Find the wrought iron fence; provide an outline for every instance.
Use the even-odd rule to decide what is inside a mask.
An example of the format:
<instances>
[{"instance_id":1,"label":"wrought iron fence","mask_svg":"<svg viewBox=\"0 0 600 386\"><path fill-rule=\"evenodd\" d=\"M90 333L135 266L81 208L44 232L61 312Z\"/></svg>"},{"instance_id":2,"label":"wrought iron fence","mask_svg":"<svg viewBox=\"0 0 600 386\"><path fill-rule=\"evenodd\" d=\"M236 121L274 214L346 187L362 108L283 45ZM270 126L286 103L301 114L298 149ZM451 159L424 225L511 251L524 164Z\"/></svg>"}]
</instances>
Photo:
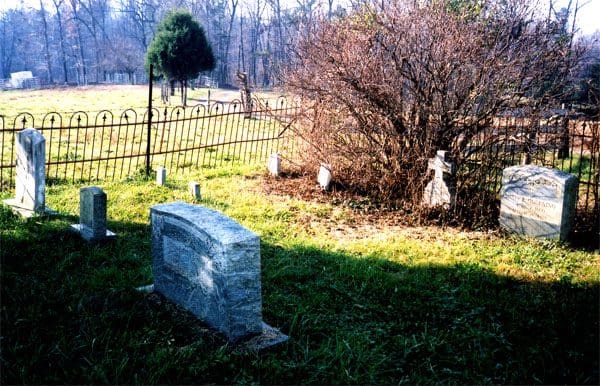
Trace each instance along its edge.
<instances>
[{"instance_id":1,"label":"wrought iron fence","mask_svg":"<svg viewBox=\"0 0 600 386\"><path fill-rule=\"evenodd\" d=\"M579 192L577 210L579 229L588 228L596 235L600 224L600 204L599 200L600 176L600 122L560 117L553 119L540 119L505 117L496 119L493 126L483 132L472 141L467 148L468 161L464 166L477 169L475 181L478 187L496 193L500 191L503 168L515 165L528 163L554 168L577 175L579 182Z\"/></svg>"},{"instance_id":2,"label":"wrought iron fence","mask_svg":"<svg viewBox=\"0 0 600 386\"><path fill-rule=\"evenodd\" d=\"M285 157L291 157L294 142L289 133L296 106L283 97L275 100L264 100L254 99L252 113L249 119L245 119L242 102L238 101L227 103L215 103L208 106L202 104L187 108L181 107L152 109L150 133L148 130L148 111L126 110L117 115L110 111L101 111L92 116L85 112L77 112L67 115L54 112L39 116L28 113L22 113L11 119L0 116L0 189L7 189L14 186L15 151L14 146L14 136L17 131L30 127L40 130L46 139L46 177L48 182L113 180L128 177L144 168L147 155L153 167L160 166L175 169L191 166L202 167L213 167L226 163L249 163L264 162L272 152L280 152Z\"/></svg>"}]
</instances>

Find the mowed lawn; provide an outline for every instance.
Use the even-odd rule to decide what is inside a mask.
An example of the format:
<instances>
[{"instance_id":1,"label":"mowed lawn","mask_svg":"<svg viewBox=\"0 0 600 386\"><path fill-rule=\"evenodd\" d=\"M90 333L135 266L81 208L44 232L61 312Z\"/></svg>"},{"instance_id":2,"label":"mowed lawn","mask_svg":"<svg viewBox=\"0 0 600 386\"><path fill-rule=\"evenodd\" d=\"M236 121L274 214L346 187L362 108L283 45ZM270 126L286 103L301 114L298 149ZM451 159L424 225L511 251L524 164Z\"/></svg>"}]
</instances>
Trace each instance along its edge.
<instances>
[{"instance_id":1,"label":"mowed lawn","mask_svg":"<svg viewBox=\"0 0 600 386\"><path fill-rule=\"evenodd\" d=\"M281 180L267 176L262 166L187 170L169 176L169 183L162 187L140 178L100 185L108 193L108 227L119 235L114 242L90 246L69 231L69 224L77 222L79 185L64 184L47 187L47 204L60 213L55 218L20 220L5 208L0 209L2 307L1 314L1 383L136 384L435 384L598 384L598 331L600 260L598 253L573 250L553 242L506 236L496 232L465 232L452 228L386 226L385 219L337 205L301 200L272 190ZM240 352L200 322L155 294L138 293L135 288L152 282L148 209L155 204L180 200L194 203L186 189L190 180L201 182L203 199L196 203L220 210L261 236L263 319L291 337L287 343L264 353Z\"/></svg>"}]
</instances>

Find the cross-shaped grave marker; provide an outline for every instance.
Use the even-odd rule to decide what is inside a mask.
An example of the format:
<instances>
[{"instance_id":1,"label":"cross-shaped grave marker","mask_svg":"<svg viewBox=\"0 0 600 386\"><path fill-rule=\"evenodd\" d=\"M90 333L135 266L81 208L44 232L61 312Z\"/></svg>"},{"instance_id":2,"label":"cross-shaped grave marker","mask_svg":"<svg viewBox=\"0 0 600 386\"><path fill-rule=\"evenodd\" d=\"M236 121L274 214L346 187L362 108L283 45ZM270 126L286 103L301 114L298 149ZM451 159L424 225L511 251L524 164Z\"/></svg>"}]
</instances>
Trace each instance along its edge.
<instances>
[{"instance_id":1,"label":"cross-shaped grave marker","mask_svg":"<svg viewBox=\"0 0 600 386\"><path fill-rule=\"evenodd\" d=\"M448 206L454 204L455 200L455 193L452 184L452 180L455 170L454 163L449 160L449 151L438 150L435 157L428 160L428 170L434 170L434 177L427 185L424 191L423 200L423 204L430 207L441 206Z\"/></svg>"}]
</instances>

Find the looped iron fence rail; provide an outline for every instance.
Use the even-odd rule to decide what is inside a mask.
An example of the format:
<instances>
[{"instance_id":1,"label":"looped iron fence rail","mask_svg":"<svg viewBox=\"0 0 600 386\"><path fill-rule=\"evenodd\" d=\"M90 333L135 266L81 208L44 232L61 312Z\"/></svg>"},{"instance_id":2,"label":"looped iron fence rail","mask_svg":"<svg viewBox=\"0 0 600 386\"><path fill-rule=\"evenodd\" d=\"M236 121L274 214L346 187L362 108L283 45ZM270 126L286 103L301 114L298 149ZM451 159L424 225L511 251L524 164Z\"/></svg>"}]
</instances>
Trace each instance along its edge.
<instances>
[{"instance_id":1,"label":"looped iron fence rail","mask_svg":"<svg viewBox=\"0 0 600 386\"><path fill-rule=\"evenodd\" d=\"M92 116L82 111L66 114L52 112L39 116L29 113L21 113L9 120L5 117L0 117L0 189L5 190L14 186L15 151L14 146L15 133L25 128L32 127L40 130L46 139L46 177L49 182L69 181L76 182L122 179L140 172L145 166L146 156L150 156L151 165L174 169L192 166L210 168L226 163L249 163L264 162L272 152L279 152L289 157L294 150L289 128L296 106L282 97L275 100L253 100L253 109L250 119L244 119L243 105L238 99L228 103L217 102L208 106L201 104L191 107L169 107L152 109L150 134L148 131L148 109L142 110L128 109L118 113L106 110Z\"/></svg>"}]
</instances>

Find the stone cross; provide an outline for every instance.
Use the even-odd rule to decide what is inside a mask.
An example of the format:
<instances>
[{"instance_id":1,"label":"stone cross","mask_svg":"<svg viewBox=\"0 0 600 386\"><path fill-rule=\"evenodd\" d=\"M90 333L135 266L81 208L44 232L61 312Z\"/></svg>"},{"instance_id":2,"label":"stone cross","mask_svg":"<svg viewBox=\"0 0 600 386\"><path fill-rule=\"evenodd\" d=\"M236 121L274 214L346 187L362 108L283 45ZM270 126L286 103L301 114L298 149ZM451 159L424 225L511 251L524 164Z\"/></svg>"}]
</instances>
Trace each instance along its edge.
<instances>
[{"instance_id":1,"label":"stone cross","mask_svg":"<svg viewBox=\"0 0 600 386\"><path fill-rule=\"evenodd\" d=\"M16 164L15 199L5 200L4 203L12 207L13 211L18 213L24 217L30 217L36 215L50 214L52 211L45 207L45 139L41 133L35 129L29 128L16 133L15 139L16 157Z\"/></svg>"},{"instance_id":2,"label":"stone cross","mask_svg":"<svg viewBox=\"0 0 600 386\"><path fill-rule=\"evenodd\" d=\"M94 186L89 187L84 187L80 189L80 223L70 226L74 229L86 240L90 242L97 242L113 238L117 235L107 229L107 197L105 192L101 188Z\"/></svg>"},{"instance_id":3,"label":"stone cross","mask_svg":"<svg viewBox=\"0 0 600 386\"><path fill-rule=\"evenodd\" d=\"M253 339L253 348L259 350L287 340L287 336L262 322L262 309L260 261L260 240L258 236L222 213L202 206L179 202L154 205L150 212L151 221L154 288L168 299L180 305L214 328L223 333L231 342L236 343L249 339Z\"/></svg>"},{"instance_id":4,"label":"stone cross","mask_svg":"<svg viewBox=\"0 0 600 386\"><path fill-rule=\"evenodd\" d=\"M449 152L439 150L434 158L428 160L428 170L434 170L434 178L427 185L424 191L423 204L430 207L452 205L455 201L455 193L452 184L452 178L455 171L454 168L454 163L449 161Z\"/></svg>"}]
</instances>

